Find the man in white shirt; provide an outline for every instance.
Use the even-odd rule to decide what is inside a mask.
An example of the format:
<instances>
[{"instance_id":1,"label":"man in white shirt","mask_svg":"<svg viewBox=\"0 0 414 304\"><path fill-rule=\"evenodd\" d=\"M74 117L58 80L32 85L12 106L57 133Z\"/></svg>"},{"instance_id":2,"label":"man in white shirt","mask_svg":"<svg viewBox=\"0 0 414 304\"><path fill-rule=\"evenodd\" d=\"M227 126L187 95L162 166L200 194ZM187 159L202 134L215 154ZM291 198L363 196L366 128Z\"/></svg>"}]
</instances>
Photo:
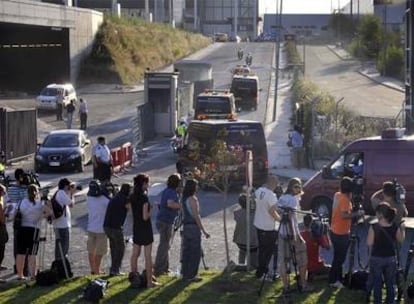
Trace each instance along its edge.
<instances>
[{"instance_id":1,"label":"man in white shirt","mask_svg":"<svg viewBox=\"0 0 414 304\"><path fill-rule=\"evenodd\" d=\"M64 210L63 215L53 221L53 224L55 232L55 261L67 256L69 248L70 235L71 221L71 214L70 210L74 205L74 194L76 190L75 184L66 178L61 178L58 184L58 189L55 195L55 200L62 206Z\"/></svg>"},{"instance_id":2,"label":"man in white shirt","mask_svg":"<svg viewBox=\"0 0 414 304\"><path fill-rule=\"evenodd\" d=\"M86 199L88 211L88 223L87 228L88 234L87 247L90 267L91 269L91 274L99 275L101 272L100 267L103 256L107 254L108 248L108 239L104 231L103 225L107 208L110 198L106 192L105 185L101 185L95 181L91 181L89 184L89 190Z\"/></svg>"},{"instance_id":3,"label":"man in white shirt","mask_svg":"<svg viewBox=\"0 0 414 304\"><path fill-rule=\"evenodd\" d=\"M96 178L102 183L110 181L112 172L111 168L112 166L112 159L110 151L108 147L105 142L105 137L100 136L98 139L98 143L94 150L94 161L96 168Z\"/></svg>"},{"instance_id":4,"label":"man in white shirt","mask_svg":"<svg viewBox=\"0 0 414 304\"><path fill-rule=\"evenodd\" d=\"M278 177L271 175L269 175L265 184L255 191L256 207L254 218L254 225L257 229L259 246L258 251L258 267L256 271L256 277L260 278L268 273L268 266L271 258L275 250L275 245L277 238L277 227L276 222L280 222L280 217L277 211L277 203L278 201L274 190L277 186L279 182Z\"/></svg>"}]
</instances>

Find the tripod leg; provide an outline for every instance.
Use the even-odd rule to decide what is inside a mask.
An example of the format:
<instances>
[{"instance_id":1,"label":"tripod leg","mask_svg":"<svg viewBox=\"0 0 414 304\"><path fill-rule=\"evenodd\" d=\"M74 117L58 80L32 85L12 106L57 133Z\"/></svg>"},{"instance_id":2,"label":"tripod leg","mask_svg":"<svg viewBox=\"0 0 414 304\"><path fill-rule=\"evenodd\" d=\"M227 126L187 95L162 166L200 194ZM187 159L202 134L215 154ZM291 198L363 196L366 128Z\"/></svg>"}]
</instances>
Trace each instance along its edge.
<instances>
[{"instance_id":1,"label":"tripod leg","mask_svg":"<svg viewBox=\"0 0 414 304\"><path fill-rule=\"evenodd\" d=\"M258 293L259 297L260 296L264 286L264 284L266 280L268 274L266 271L265 274L263 276L260 287Z\"/></svg>"},{"instance_id":2,"label":"tripod leg","mask_svg":"<svg viewBox=\"0 0 414 304\"><path fill-rule=\"evenodd\" d=\"M203 249L201 247L201 257L203 265L205 270L208 270L209 269L206 265L204 253Z\"/></svg>"},{"instance_id":3,"label":"tripod leg","mask_svg":"<svg viewBox=\"0 0 414 304\"><path fill-rule=\"evenodd\" d=\"M62 246L61 239L60 231L56 227L56 232L55 234L57 238L56 239L57 244L58 248L58 249L62 263L62 264L65 274L66 279L70 278L69 277L69 274L66 262L66 257L64 254Z\"/></svg>"}]
</instances>

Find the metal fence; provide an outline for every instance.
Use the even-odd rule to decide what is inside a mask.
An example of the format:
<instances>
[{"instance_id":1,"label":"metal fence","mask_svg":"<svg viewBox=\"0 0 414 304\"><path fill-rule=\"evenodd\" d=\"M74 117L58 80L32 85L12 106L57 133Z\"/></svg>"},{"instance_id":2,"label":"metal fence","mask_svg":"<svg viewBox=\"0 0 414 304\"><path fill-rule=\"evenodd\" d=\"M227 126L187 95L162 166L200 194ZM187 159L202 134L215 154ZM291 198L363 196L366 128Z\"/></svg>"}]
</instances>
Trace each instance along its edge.
<instances>
[{"instance_id":1,"label":"metal fence","mask_svg":"<svg viewBox=\"0 0 414 304\"><path fill-rule=\"evenodd\" d=\"M132 125L133 139L133 163L137 163L141 157L144 157L145 153L142 153L143 145L146 142L152 139L154 139L155 135L154 116L154 112L152 106L148 103L137 106L137 115L131 121Z\"/></svg>"},{"instance_id":2,"label":"metal fence","mask_svg":"<svg viewBox=\"0 0 414 304\"><path fill-rule=\"evenodd\" d=\"M25 158L35 153L37 148L37 114L36 109L12 110L5 108L0 108L0 151L5 152L6 162L10 162Z\"/></svg>"}]
</instances>

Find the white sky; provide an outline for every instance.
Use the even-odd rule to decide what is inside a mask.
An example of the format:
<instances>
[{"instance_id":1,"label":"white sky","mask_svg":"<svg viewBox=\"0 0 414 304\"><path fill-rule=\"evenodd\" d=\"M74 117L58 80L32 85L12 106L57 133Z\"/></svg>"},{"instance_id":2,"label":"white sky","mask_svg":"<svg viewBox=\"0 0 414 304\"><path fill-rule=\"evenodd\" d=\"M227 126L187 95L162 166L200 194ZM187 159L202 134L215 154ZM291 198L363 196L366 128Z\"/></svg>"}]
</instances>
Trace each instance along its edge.
<instances>
[{"instance_id":1,"label":"white sky","mask_svg":"<svg viewBox=\"0 0 414 304\"><path fill-rule=\"evenodd\" d=\"M337 9L339 3L342 7L350 1L348 0L283 0L282 13L291 14L311 14L324 13L328 14L332 12L332 9ZM259 0L259 10L260 14L269 13L276 13L276 2L280 2L282 0Z\"/></svg>"}]
</instances>

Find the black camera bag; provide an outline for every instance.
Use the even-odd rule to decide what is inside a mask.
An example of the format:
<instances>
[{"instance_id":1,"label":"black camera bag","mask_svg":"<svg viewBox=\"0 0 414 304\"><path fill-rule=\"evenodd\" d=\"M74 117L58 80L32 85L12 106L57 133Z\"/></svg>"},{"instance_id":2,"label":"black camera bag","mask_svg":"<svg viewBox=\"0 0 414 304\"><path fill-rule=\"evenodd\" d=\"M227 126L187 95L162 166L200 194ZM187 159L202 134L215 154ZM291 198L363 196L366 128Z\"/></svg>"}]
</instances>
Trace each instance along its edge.
<instances>
[{"instance_id":1,"label":"black camera bag","mask_svg":"<svg viewBox=\"0 0 414 304\"><path fill-rule=\"evenodd\" d=\"M61 259L53 261L52 264L51 269L55 271L56 271L57 274L59 279L65 279L72 278L73 276L73 274L71 270L71 266L69 260L65 257L64 261L65 261L67 273L68 277L66 277L65 268L63 263L65 263Z\"/></svg>"},{"instance_id":2,"label":"black camera bag","mask_svg":"<svg viewBox=\"0 0 414 304\"><path fill-rule=\"evenodd\" d=\"M50 286L59 283L59 278L56 270L54 269L48 269L50 270L45 270L37 273L36 278L36 285L43 286Z\"/></svg>"},{"instance_id":3,"label":"black camera bag","mask_svg":"<svg viewBox=\"0 0 414 304\"><path fill-rule=\"evenodd\" d=\"M100 299L104 297L107 287L109 283L107 280L99 279L99 278L91 281L88 285L84 290L83 295L83 299L94 303L98 303Z\"/></svg>"}]
</instances>

